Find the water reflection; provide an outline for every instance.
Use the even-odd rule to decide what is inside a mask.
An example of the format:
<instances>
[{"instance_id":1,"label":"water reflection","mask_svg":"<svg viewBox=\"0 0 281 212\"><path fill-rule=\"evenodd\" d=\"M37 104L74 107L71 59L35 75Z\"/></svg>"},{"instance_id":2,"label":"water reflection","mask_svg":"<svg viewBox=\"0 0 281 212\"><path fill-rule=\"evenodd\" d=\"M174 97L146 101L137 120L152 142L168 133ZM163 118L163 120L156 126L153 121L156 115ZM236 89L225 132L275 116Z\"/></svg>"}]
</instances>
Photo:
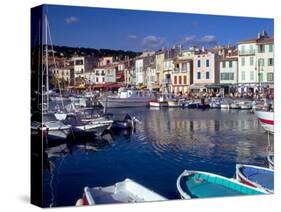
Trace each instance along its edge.
<instances>
[{"instance_id":1,"label":"water reflection","mask_svg":"<svg viewBox=\"0 0 281 212\"><path fill-rule=\"evenodd\" d=\"M246 111L230 111L210 110L202 111L198 110L166 109L152 110L145 108L141 109L130 109L130 113L137 117L141 122L134 131L113 131L102 138L92 138L46 148L47 159L51 162L51 172L44 172L45 205L73 205L77 199L81 196L84 186L104 186L113 184L126 178L131 178L170 199L179 199L175 186L178 175L185 169L192 169L212 172L229 177L233 177L236 162L257 165L265 165L267 142L267 137L254 115ZM111 109L111 113L128 113L128 110L117 110ZM164 176L165 182L161 180Z\"/></svg>"}]
</instances>

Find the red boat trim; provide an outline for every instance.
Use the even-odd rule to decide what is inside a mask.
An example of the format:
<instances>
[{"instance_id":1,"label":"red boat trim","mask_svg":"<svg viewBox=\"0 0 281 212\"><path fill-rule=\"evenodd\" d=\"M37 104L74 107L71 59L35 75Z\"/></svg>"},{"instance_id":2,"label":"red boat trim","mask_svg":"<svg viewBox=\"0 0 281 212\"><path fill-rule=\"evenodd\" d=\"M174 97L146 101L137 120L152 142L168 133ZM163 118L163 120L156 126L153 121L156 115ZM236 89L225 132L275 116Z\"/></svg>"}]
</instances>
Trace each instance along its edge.
<instances>
[{"instance_id":1,"label":"red boat trim","mask_svg":"<svg viewBox=\"0 0 281 212\"><path fill-rule=\"evenodd\" d=\"M274 120L271 120L259 118L260 121L265 124L274 125Z\"/></svg>"}]
</instances>

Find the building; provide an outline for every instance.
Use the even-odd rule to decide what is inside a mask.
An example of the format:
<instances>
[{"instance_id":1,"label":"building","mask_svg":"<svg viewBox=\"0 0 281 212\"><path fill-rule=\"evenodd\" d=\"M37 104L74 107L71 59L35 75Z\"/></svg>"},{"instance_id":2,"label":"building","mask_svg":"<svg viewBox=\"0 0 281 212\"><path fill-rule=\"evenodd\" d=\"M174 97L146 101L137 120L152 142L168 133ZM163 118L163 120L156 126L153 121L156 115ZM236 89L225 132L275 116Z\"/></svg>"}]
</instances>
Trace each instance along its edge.
<instances>
[{"instance_id":1,"label":"building","mask_svg":"<svg viewBox=\"0 0 281 212\"><path fill-rule=\"evenodd\" d=\"M190 89L192 89L201 90L207 88L208 85L211 90L212 89L216 88L219 82L219 56L217 52L215 51L207 51L207 50L203 48L203 49L194 55L193 66L193 84Z\"/></svg>"},{"instance_id":2,"label":"building","mask_svg":"<svg viewBox=\"0 0 281 212\"><path fill-rule=\"evenodd\" d=\"M165 54L165 50L163 49L161 50L157 52L156 52L155 56L156 70L156 81L160 88L160 90L163 90L162 85L162 83L164 78L163 74L164 76L164 66Z\"/></svg>"},{"instance_id":3,"label":"building","mask_svg":"<svg viewBox=\"0 0 281 212\"><path fill-rule=\"evenodd\" d=\"M55 85L60 84L60 86L65 87L71 85L71 69L67 67L64 67L60 68L55 68L51 69L52 74L54 77L52 78L54 86Z\"/></svg>"},{"instance_id":4,"label":"building","mask_svg":"<svg viewBox=\"0 0 281 212\"><path fill-rule=\"evenodd\" d=\"M189 88L189 86L193 84L193 61L195 53L193 48L189 50L185 50L183 51L174 58L174 68L172 74L172 92L177 93L181 93L183 94L188 92Z\"/></svg>"},{"instance_id":5,"label":"building","mask_svg":"<svg viewBox=\"0 0 281 212\"><path fill-rule=\"evenodd\" d=\"M258 33L258 37L251 39L245 40L238 42L238 82L240 86L240 92L251 92L256 93L261 84L261 89L268 87L272 87L274 78L274 57L273 53L274 49L274 42L273 38L269 37L265 31Z\"/></svg>"},{"instance_id":6,"label":"building","mask_svg":"<svg viewBox=\"0 0 281 212\"><path fill-rule=\"evenodd\" d=\"M147 68L150 67L153 62L155 58L155 52L143 52L140 56L136 58L135 63L135 82L137 86L147 86Z\"/></svg>"}]
</instances>

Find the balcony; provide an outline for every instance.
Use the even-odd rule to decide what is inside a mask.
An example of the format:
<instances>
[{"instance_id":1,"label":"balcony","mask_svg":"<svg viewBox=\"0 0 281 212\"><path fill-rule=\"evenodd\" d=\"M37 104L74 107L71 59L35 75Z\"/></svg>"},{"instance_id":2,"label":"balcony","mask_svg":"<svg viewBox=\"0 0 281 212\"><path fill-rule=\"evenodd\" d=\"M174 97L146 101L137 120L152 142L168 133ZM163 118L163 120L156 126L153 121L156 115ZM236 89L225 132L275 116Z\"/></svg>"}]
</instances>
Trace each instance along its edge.
<instances>
[{"instance_id":1,"label":"balcony","mask_svg":"<svg viewBox=\"0 0 281 212\"><path fill-rule=\"evenodd\" d=\"M244 56L251 55L255 55L255 52L257 51L253 50L245 50L243 51L239 51L239 56Z\"/></svg>"},{"instance_id":2,"label":"balcony","mask_svg":"<svg viewBox=\"0 0 281 212\"><path fill-rule=\"evenodd\" d=\"M187 72L187 68L175 68L173 72L176 73L183 73Z\"/></svg>"}]
</instances>

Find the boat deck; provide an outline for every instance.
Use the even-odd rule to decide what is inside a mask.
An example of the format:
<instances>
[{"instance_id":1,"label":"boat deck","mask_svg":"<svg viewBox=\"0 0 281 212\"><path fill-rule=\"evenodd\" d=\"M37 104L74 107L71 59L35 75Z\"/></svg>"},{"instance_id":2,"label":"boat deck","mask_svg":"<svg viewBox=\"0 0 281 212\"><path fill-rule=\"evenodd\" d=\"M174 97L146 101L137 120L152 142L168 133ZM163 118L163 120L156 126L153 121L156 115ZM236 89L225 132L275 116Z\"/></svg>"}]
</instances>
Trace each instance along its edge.
<instances>
[{"instance_id":1,"label":"boat deck","mask_svg":"<svg viewBox=\"0 0 281 212\"><path fill-rule=\"evenodd\" d=\"M251 194L256 194L259 192L254 192L251 190L245 187L243 187L231 181L227 181L220 178L212 177L200 174L195 174L193 175L184 177L182 182L184 184L182 188L184 188L187 193L192 197L190 198L203 198L212 197L231 196L235 196Z\"/></svg>"}]
</instances>

